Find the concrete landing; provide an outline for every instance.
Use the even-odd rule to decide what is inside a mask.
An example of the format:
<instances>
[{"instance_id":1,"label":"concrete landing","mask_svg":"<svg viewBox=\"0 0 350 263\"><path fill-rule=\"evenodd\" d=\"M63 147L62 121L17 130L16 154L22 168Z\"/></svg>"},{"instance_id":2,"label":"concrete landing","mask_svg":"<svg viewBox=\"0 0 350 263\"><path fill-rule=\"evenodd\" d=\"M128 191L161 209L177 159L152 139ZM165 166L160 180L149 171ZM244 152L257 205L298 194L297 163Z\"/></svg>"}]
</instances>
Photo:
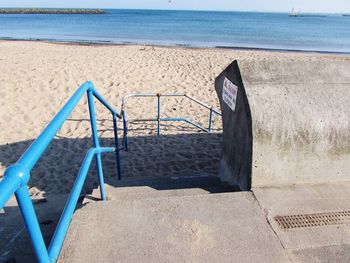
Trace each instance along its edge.
<instances>
[{"instance_id":1,"label":"concrete landing","mask_svg":"<svg viewBox=\"0 0 350 263\"><path fill-rule=\"evenodd\" d=\"M162 197L148 199L112 201L91 203L80 209L75 214L60 257L60 262L290 262L278 239L273 233L252 193L248 192L239 193L231 193L189 196Z\"/></svg>"},{"instance_id":2,"label":"concrete landing","mask_svg":"<svg viewBox=\"0 0 350 263\"><path fill-rule=\"evenodd\" d=\"M350 211L350 183L338 183L340 184L303 185L275 188L261 188L253 189L254 194L270 224L280 240L282 245L289 253L294 262L350 262L350 224L332 225L319 227L299 228L287 230L282 230L274 219L275 216L322 213L346 211Z\"/></svg>"}]
</instances>

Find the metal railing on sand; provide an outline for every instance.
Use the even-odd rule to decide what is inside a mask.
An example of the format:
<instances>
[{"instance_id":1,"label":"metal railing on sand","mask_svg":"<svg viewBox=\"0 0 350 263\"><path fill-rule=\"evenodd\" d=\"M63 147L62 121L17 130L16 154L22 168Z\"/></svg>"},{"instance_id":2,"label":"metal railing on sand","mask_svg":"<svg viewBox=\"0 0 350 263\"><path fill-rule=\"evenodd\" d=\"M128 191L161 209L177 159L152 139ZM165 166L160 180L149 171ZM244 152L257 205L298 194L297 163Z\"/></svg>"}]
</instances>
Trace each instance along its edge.
<instances>
[{"instance_id":1,"label":"metal railing on sand","mask_svg":"<svg viewBox=\"0 0 350 263\"><path fill-rule=\"evenodd\" d=\"M3 180L0 183L0 208L1 210L14 193L20 209L38 261L41 262L56 262L63 244L73 213L75 209L87 175L90 165L95 156L98 173L98 177L102 200L106 199L102 166L101 155L103 153L115 152L116 155L118 178L120 178L120 169L119 150L118 142L117 127L117 118L121 119L123 117L113 109L95 89L91 82L86 82L78 89L65 105L57 114L40 135L30 146L15 164L6 169ZM93 147L87 151L85 158L76 179L48 249L46 248L43 237L33 205L27 188L27 184L30 178L30 172L63 124L86 92L87 94L93 141ZM100 147L97 129L93 97L96 97L111 113L113 118L115 142L115 147Z\"/></svg>"},{"instance_id":2,"label":"metal railing on sand","mask_svg":"<svg viewBox=\"0 0 350 263\"><path fill-rule=\"evenodd\" d=\"M208 105L197 99L184 93L164 93L166 94L158 93L136 93L127 95L122 98L122 106L121 113L123 117L124 127L126 134L128 130L128 123L126 113L126 104L128 99L132 97L153 97L157 98L157 118L141 119L135 119L132 121L153 122L157 122L157 135L160 135L161 129L161 122L185 122L202 130L209 133L212 131L213 115L214 114L221 116L221 112L213 107ZM179 117L173 118L161 118L161 97L184 97L209 110L209 124L207 129L204 126L186 118ZM127 139L127 136L124 137ZM127 142L126 145L127 148Z\"/></svg>"}]
</instances>

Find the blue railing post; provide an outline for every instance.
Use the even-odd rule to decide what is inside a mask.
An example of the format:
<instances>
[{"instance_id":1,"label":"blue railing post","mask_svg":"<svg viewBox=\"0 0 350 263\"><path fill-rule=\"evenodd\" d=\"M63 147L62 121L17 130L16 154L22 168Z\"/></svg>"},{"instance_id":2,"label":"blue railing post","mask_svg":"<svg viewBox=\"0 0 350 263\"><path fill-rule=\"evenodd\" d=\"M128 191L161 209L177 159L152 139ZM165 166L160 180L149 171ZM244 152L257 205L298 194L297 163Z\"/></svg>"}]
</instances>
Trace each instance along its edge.
<instances>
[{"instance_id":1,"label":"blue railing post","mask_svg":"<svg viewBox=\"0 0 350 263\"><path fill-rule=\"evenodd\" d=\"M116 159L117 167L117 174L118 180L121 180L121 171L120 164L119 147L118 134L117 121L117 117L114 113L113 115L113 126L114 130L115 148Z\"/></svg>"},{"instance_id":2,"label":"blue railing post","mask_svg":"<svg viewBox=\"0 0 350 263\"><path fill-rule=\"evenodd\" d=\"M26 185L19 187L15 194L17 201L23 217L27 231L30 237L38 262L42 263L46 263L50 262L49 256L46 247L42 234L35 212L28 190Z\"/></svg>"},{"instance_id":3,"label":"blue railing post","mask_svg":"<svg viewBox=\"0 0 350 263\"><path fill-rule=\"evenodd\" d=\"M128 124L125 111L124 109L122 110L123 122L124 134L123 138L124 142L124 146L126 153L128 150Z\"/></svg>"},{"instance_id":4,"label":"blue railing post","mask_svg":"<svg viewBox=\"0 0 350 263\"><path fill-rule=\"evenodd\" d=\"M213 109L211 106L210 110L209 121L209 128L208 129L210 133L212 129L212 123L213 113Z\"/></svg>"},{"instance_id":5,"label":"blue railing post","mask_svg":"<svg viewBox=\"0 0 350 263\"><path fill-rule=\"evenodd\" d=\"M94 147L99 148L100 147L98 137L98 133L95 114L93 96L93 91L94 87L92 83L89 84L91 85L87 93L88 101L90 117L92 131ZM101 198L102 200L106 200L106 195L104 187L104 182L102 166L101 153L96 153L96 162L98 173L98 177L100 186Z\"/></svg>"},{"instance_id":6,"label":"blue railing post","mask_svg":"<svg viewBox=\"0 0 350 263\"><path fill-rule=\"evenodd\" d=\"M160 113L161 115L160 109L161 105L160 107L160 98L161 94L157 93L157 101L158 105L157 120L157 134L159 137L160 133L160 124L161 126L160 121L161 121L160 118Z\"/></svg>"}]
</instances>

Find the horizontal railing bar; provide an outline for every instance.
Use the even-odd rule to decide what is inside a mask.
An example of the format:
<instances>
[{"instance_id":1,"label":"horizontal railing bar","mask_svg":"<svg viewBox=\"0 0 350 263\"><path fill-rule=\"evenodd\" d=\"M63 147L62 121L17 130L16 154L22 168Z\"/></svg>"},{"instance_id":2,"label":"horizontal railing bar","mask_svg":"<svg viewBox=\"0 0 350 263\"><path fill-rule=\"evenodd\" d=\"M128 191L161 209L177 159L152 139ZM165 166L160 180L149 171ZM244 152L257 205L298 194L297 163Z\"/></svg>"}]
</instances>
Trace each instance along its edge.
<instances>
[{"instance_id":1,"label":"horizontal railing bar","mask_svg":"<svg viewBox=\"0 0 350 263\"><path fill-rule=\"evenodd\" d=\"M116 149L113 147L101 147L100 149L100 153L110 153L115 152Z\"/></svg>"},{"instance_id":2,"label":"horizontal railing bar","mask_svg":"<svg viewBox=\"0 0 350 263\"><path fill-rule=\"evenodd\" d=\"M122 105L125 105L127 99L131 97L154 97L161 96L170 97L174 97L185 96L185 93L152 93L132 93L127 95L122 98Z\"/></svg>"},{"instance_id":3,"label":"horizontal railing bar","mask_svg":"<svg viewBox=\"0 0 350 263\"><path fill-rule=\"evenodd\" d=\"M31 145L25 152L22 156L17 162L26 168L26 169L31 170L46 149L49 144L57 132L74 109L79 102L82 97L88 89L94 88L91 82L87 82L80 86L80 87L68 101L65 105L57 114L52 120L49 124L39 136Z\"/></svg>"},{"instance_id":4,"label":"horizontal railing bar","mask_svg":"<svg viewBox=\"0 0 350 263\"><path fill-rule=\"evenodd\" d=\"M184 96L187 94L183 93L131 93L133 94L129 94L123 97L126 98L124 99L131 97L156 97L158 96L165 97L163 96L168 97Z\"/></svg>"},{"instance_id":5,"label":"horizontal railing bar","mask_svg":"<svg viewBox=\"0 0 350 263\"><path fill-rule=\"evenodd\" d=\"M154 121L158 121L158 119L156 118L150 118L148 119L137 119L129 120L128 123L141 122Z\"/></svg>"},{"instance_id":6,"label":"horizontal railing bar","mask_svg":"<svg viewBox=\"0 0 350 263\"><path fill-rule=\"evenodd\" d=\"M160 118L160 121L183 121L196 127L204 131L209 132L209 130L198 124L185 118ZM155 121L153 122L159 121L155 118L152 118L148 119L138 119L130 120L129 123L142 122L148 122Z\"/></svg>"},{"instance_id":7,"label":"horizontal railing bar","mask_svg":"<svg viewBox=\"0 0 350 263\"><path fill-rule=\"evenodd\" d=\"M200 125L196 123L185 118L162 118L159 120L164 121L183 121L196 127L204 131L209 132L207 129Z\"/></svg>"},{"instance_id":8,"label":"horizontal railing bar","mask_svg":"<svg viewBox=\"0 0 350 263\"><path fill-rule=\"evenodd\" d=\"M88 171L94 156L99 153L115 152L115 148L91 148L86 155L75 182L62 214L56 229L49 247L48 252L50 258L52 262L56 262L61 249L75 209L81 192L85 181L87 176Z\"/></svg>"},{"instance_id":9,"label":"horizontal railing bar","mask_svg":"<svg viewBox=\"0 0 350 263\"><path fill-rule=\"evenodd\" d=\"M118 113L104 98L95 90L93 90L93 95L108 109L112 114L117 116L120 120L122 118L121 114Z\"/></svg>"},{"instance_id":10,"label":"horizontal railing bar","mask_svg":"<svg viewBox=\"0 0 350 263\"><path fill-rule=\"evenodd\" d=\"M122 109L123 109L127 99L131 97L156 97L157 94L153 93L141 93L143 94L139 93L141 94L137 93L131 93L133 94L129 94L123 97L122 98Z\"/></svg>"},{"instance_id":11,"label":"horizontal railing bar","mask_svg":"<svg viewBox=\"0 0 350 263\"><path fill-rule=\"evenodd\" d=\"M178 97L182 96L187 98L208 109L213 111L215 113L220 116L222 116L221 112L214 108L215 107L210 107L210 106L191 96L186 94L187 93L163 93L132 93L134 94L129 94L123 97L122 100L122 109L124 109L125 108L126 100L131 97L155 97L159 96L164 97Z\"/></svg>"}]
</instances>

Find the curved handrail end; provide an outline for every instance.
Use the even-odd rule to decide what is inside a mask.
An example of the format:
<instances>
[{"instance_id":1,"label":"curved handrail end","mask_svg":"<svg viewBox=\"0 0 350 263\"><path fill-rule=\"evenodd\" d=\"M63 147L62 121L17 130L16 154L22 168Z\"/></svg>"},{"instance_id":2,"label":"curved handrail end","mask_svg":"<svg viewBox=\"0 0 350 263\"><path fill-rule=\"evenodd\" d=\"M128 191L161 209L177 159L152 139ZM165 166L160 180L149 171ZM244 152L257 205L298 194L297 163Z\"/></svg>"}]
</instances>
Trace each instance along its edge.
<instances>
[{"instance_id":1,"label":"curved handrail end","mask_svg":"<svg viewBox=\"0 0 350 263\"><path fill-rule=\"evenodd\" d=\"M85 82L83 85L87 85L90 87L86 90L89 91L94 91L95 87L94 89L94 84L90 81Z\"/></svg>"},{"instance_id":2,"label":"curved handrail end","mask_svg":"<svg viewBox=\"0 0 350 263\"><path fill-rule=\"evenodd\" d=\"M20 188L26 185L30 178L30 173L28 169L27 169L22 165L18 163L17 163L5 169L4 177L2 181L0 183L0 209L2 209L14 193Z\"/></svg>"},{"instance_id":3,"label":"curved handrail end","mask_svg":"<svg viewBox=\"0 0 350 263\"><path fill-rule=\"evenodd\" d=\"M20 187L21 187L26 185L30 178L30 171L24 167L24 166L19 163L17 163L15 164L10 166L5 170L4 177L15 177L19 179L20 179L21 182Z\"/></svg>"}]
</instances>

